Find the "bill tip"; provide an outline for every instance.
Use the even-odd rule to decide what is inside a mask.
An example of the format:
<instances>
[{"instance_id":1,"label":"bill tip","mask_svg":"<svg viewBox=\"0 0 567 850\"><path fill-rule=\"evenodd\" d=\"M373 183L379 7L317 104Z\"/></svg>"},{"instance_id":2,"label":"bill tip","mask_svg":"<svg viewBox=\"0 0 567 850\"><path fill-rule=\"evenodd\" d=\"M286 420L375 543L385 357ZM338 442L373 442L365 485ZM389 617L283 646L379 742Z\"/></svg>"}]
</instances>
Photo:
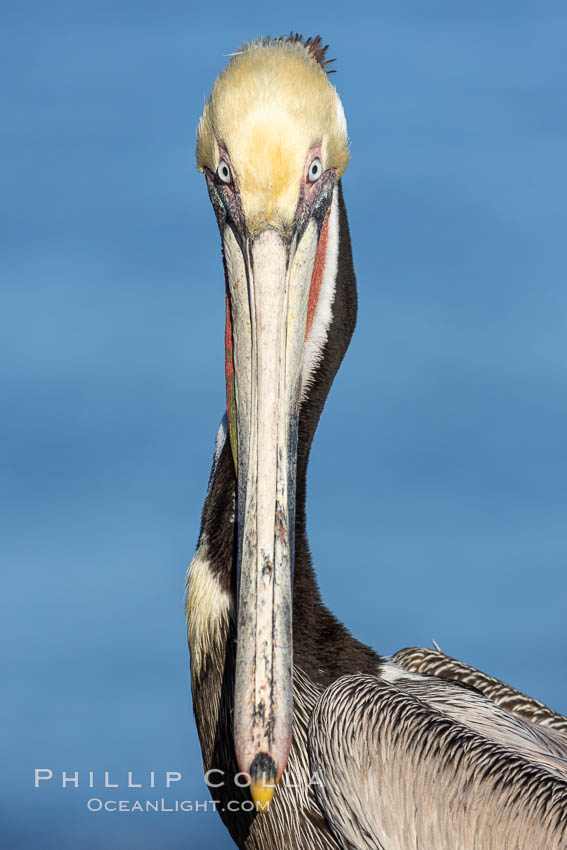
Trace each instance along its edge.
<instances>
[{"instance_id":1,"label":"bill tip","mask_svg":"<svg viewBox=\"0 0 567 850\"><path fill-rule=\"evenodd\" d=\"M257 811L268 811L275 791L277 771L276 765L273 759L266 754L262 753L256 756L250 768L250 792Z\"/></svg>"},{"instance_id":2,"label":"bill tip","mask_svg":"<svg viewBox=\"0 0 567 850\"><path fill-rule=\"evenodd\" d=\"M263 783L262 780L250 783L250 792L257 812L268 811L275 791L275 785L268 786Z\"/></svg>"}]
</instances>

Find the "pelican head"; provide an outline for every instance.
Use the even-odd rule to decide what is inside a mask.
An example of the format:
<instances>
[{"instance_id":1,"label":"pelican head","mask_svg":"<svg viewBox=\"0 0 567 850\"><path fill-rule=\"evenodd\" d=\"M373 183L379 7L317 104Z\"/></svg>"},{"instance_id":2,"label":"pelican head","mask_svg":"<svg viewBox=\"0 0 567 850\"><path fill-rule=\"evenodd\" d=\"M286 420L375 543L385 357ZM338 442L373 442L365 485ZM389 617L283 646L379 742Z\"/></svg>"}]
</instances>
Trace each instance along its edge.
<instances>
[{"instance_id":1,"label":"pelican head","mask_svg":"<svg viewBox=\"0 0 567 850\"><path fill-rule=\"evenodd\" d=\"M250 776L254 800L267 802L286 765L292 738L292 604L295 516L295 484L298 424L301 402L316 364L316 355L305 356L320 289L325 259L330 212L336 187L348 164L347 128L341 102L324 69L325 64L318 40L289 39L261 40L242 46L216 81L200 121L197 142L197 165L205 176L222 241L226 283L226 376L229 435L237 477L238 583L237 650L234 708L234 741L239 768Z\"/></svg>"}]
</instances>

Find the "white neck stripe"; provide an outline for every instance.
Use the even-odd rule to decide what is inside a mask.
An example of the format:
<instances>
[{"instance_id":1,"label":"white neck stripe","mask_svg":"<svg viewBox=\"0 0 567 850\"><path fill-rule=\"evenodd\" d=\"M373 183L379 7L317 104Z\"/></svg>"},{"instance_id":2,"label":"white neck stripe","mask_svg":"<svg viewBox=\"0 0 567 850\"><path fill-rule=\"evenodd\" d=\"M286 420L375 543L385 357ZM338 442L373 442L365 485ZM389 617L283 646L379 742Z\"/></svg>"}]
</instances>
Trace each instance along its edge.
<instances>
[{"instance_id":1,"label":"white neck stripe","mask_svg":"<svg viewBox=\"0 0 567 850\"><path fill-rule=\"evenodd\" d=\"M316 370L323 356L323 349L327 339L329 329L333 316L332 308L334 300L338 263L339 231L339 213L338 186L334 190L329 219L327 244L324 269L321 287L310 330L305 342L302 378L302 397L304 399L311 385Z\"/></svg>"}]
</instances>

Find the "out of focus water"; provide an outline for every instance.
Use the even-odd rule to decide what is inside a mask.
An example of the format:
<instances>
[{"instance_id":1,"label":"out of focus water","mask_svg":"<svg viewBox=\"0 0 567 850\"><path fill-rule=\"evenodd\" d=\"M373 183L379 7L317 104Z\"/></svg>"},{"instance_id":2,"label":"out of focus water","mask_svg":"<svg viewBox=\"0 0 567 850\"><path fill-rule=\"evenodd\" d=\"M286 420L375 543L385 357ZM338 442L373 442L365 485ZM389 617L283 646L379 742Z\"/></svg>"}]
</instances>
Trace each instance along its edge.
<instances>
[{"instance_id":1,"label":"out of focus water","mask_svg":"<svg viewBox=\"0 0 567 850\"><path fill-rule=\"evenodd\" d=\"M194 7L186 2L30 2L4 7L0 43L3 60L1 138L1 504L3 581L2 846L13 850L232 847L217 815L206 811L149 814L88 812L87 799L207 800L191 709L183 609L184 574L195 543L216 429L223 409L223 287L217 231L201 176L194 171L194 130L204 99L228 54L244 39L296 29L330 41L352 141L352 162L343 184L350 217L361 304L357 335L330 397L312 455L309 498L310 538L325 598L356 635L385 653L437 640L442 648L567 712L566 645L567 374L565 45L567 13L563 4L480 2L460 12L450 2L381 4L289 4L273 10L249 3ZM55 778L33 789L33 768L52 769ZM61 771L79 771L79 788L61 788ZM181 772L182 781L165 790L166 770ZM104 770L119 790L102 788ZM127 789L127 771L143 788Z\"/></svg>"}]
</instances>

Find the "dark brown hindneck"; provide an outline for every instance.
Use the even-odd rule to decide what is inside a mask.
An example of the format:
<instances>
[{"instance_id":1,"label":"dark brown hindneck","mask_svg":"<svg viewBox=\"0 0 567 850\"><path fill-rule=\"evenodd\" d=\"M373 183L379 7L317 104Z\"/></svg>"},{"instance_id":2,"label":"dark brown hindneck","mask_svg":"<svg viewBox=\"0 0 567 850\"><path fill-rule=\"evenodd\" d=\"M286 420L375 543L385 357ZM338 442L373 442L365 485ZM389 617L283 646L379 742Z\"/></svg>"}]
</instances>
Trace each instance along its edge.
<instances>
[{"instance_id":1,"label":"dark brown hindneck","mask_svg":"<svg viewBox=\"0 0 567 850\"><path fill-rule=\"evenodd\" d=\"M348 221L341 184L339 182L339 242L337 275L332 312L333 316L321 360L308 397L302 405L299 428L296 497L295 579L294 586L294 662L308 673L314 681L326 686L343 674L355 672L375 673L379 657L374 651L351 636L348 631L322 603L308 545L306 526L307 467L313 437L332 383L348 347L356 323L357 305L357 294Z\"/></svg>"}]
</instances>

